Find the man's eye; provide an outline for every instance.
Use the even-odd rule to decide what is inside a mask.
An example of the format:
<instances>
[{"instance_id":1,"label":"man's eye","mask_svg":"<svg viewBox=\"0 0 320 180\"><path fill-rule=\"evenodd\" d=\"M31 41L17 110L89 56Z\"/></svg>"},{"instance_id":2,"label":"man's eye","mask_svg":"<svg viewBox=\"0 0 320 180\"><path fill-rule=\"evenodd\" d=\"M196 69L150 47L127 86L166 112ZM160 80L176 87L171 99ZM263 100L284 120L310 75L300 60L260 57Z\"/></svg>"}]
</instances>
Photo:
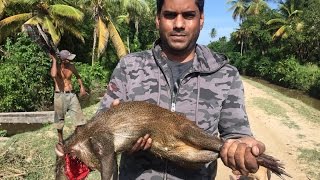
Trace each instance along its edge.
<instances>
[{"instance_id":1,"label":"man's eye","mask_svg":"<svg viewBox=\"0 0 320 180\"><path fill-rule=\"evenodd\" d=\"M166 19L172 19L176 18L177 14L175 13L165 13L164 16Z\"/></svg>"},{"instance_id":2,"label":"man's eye","mask_svg":"<svg viewBox=\"0 0 320 180\"><path fill-rule=\"evenodd\" d=\"M188 13L184 13L182 14L185 19L192 19L197 15L195 13L189 12Z\"/></svg>"}]
</instances>

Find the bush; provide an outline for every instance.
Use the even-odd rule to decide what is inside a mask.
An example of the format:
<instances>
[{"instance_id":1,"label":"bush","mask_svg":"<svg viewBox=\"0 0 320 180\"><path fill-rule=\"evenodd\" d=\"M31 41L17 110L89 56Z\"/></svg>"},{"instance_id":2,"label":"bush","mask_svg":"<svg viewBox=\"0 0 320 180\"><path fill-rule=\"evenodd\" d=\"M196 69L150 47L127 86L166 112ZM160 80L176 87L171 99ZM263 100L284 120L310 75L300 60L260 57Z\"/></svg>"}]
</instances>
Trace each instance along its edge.
<instances>
[{"instance_id":1,"label":"bush","mask_svg":"<svg viewBox=\"0 0 320 180\"><path fill-rule=\"evenodd\" d=\"M320 99L320 70L318 70L314 77L315 81L314 82L309 89L308 92L310 95L319 99Z\"/></svg>"},{"instance_id":2,"label":"bush","mask_svg":"<svg viewBox=\"0 0 320 180\"><path fill-rule=\"evenodd\" d=\"M41 110L45 110L51 105L53 93L53 82L49 74L50 62L48 56L24 34L20 34L15 43L8 39L5 45L6 55L1 59L0 80L0 112L32 111Z\"/></svg>"},{"instance_id":3,"label":"bush","mask_svg":"<svg viewBox=\"0 0 320 180\"><path fill-rule=\"evenodd\" d=\"M286 60L277 62L273 68L271 80L275 83L285 87L301 90L306 92L310 90L312 86L316 83L317 79L319 76L319 69L317 66L310 64L304 65L300 65L296 59L295 58L291 58Z\"/></svg>"},{"instance_id":4,"label":"bush","mask_svg":"<svg viewBox=\"0 0 320 180\"><path fill-rule=\"evenodd\" d=\"M236 52L230 52L232 53L227 53L227 55L230 61L230 65L231 64L237 68L241 74L246 75L246 71L249 65L250 61L250 59L249 59L245 56L241 56L240 53Z\"/></svg>"},{"instance_id":5,"label":"bush","mask_svg":"<svg viewBox=\"0 0 320 180\"><path fill-rule=\"evenodd\" d=\"M78 63L80 64L76 64L76 67L87 90L89 91L97 89L104 89L105 84L106 85L110 75L110 70L108 70L102 67L99 63L95 63L93 66L86 64ZM75 91L79 91L79 86L74 86ZM73 84L77 84L76 80L77 79L73 78Z\"/></svg>"}]
</instances>

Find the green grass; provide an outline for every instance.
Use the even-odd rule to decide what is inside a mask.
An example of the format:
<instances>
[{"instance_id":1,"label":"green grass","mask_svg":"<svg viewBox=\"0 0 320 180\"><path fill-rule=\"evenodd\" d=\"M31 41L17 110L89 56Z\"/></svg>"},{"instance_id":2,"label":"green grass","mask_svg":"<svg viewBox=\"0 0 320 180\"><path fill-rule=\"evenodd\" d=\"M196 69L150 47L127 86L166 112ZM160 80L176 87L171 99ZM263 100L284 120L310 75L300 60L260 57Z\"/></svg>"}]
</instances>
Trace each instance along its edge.
<instances>
[{"instance_id":1,"label":"green grass","mask_svg":"<svg viewBox=\"0 0 320 180\"><path fill-rule=\"evenodd\" d=\"M269 115L276 116L280 118L282 123L290 128L297 129L299 129L299 127L295 122L290 120L286 113L287 113L286 109L282 107L278 104L266 98L256 97L252 99L252 104L263 110Z\"/></svg>"},{"instance_id":2,"label":"green grass","mask_svg":"<svg viewBox=\"0 0 320 180\"><path fill-rule=\"evenodd\" d=\"M298 158L301 162L309 164L307 165L309 166L305 169L310 177L308 178L313 179L320 179L320 171L319 173L320 165L320 149L308 149L302 148L298 150L300 154Z\"/></svg>"},{"instance_id":3,"label":"green grass","mask_svg":"<svg viewBox=\"0 0 320 180\"><path fill-rule=\"evenodd\" d=\"M307 105L300 101L290 97L288 97L277 91L260 83L256 82L245 77L242 77L243 80L256 87L268 93L268 94L281 101L284 102L297 111L297 113L301 115L307 121L315 123L320 125L320 114L319 110L316 109Z\"/></svg>"},{"instance_id":4,"label":"green grass","mask_svg":"<svg viewBox=\"0 0 320 180\"><path fill-rule=\"evenodd\" d=\"M35 131L18 134L10 137L8 141L0 146L0 179L8 179L12 180L17 179L34 180L43 179L54 179L55 159L55 155L54 148L57 141L57 137L56 130L53 125L48 125ZM87 119L94 115L97 109L97 104L96 104L83 109L85 115ZM67 115L66 121L66 125L64 129L65 137L67 137L73 130L71 123ZM98 179L93 176L91 180Z\"/></svg>"}]
</instances>

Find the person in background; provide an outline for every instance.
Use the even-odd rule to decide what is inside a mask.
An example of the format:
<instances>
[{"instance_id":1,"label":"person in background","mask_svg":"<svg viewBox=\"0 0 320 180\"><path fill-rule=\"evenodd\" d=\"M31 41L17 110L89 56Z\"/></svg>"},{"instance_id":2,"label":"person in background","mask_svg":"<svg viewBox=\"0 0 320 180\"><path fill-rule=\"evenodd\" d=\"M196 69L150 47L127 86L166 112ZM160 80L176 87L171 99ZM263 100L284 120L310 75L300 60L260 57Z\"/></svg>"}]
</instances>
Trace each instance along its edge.
<instances>
[{"instance_id":1,"label":"person in background","mask_svg":"<svg viewBox=\"0 0 320 180\"><path fill-rule=\"evenodd\" d=\"M185 114L187 118L194 122L201 128L209 134L218 136L225 141L220 156L224 164L232 169L234 173L246 175L258 171L258 165L254 157L262 154L265 150L265 145L253 137L249 124L244 102L244 89L238 70L229 64L226 56L213 52L207 47L196 43L204 23L204 0L157 0L156 26L159 31L160 39L156 40L152 49L129 54L120 60L112 75L98 112L107 110L113 105L127 101L146 101L171 110L171 111ZM119 170L119 179L123 180L140 179L150 180L169 179L214 180L217 172L217 161L211 162L197 169L187 169L179 166L167 160L152 155L148 150L152 144L152 139L147 135L138 139L130 152L122 153Z\"/></svg>"},{"instance_id":2,"label":"person in background","mask_svg":"<svg viewBox=\"0 0 320 180\"><path fill-rule=\"evenodd\" d=\"M54 54L51 52L50 57L52 60L51 72L51 76L54 81L54 90L55 88L54 97L55 124L58 132L58 144L63 145L63 129L65 121L65 116L68 111L74 122L72 123L77 127L82 125L86 123L77 95L73 91L71 79L74 74L80 86L80 97L87 94L80 76L73 63L71 63L74 59L76 55L71 53L67 50L61 50L59 53L60 62L58 62Z\"/></svg>"}]
</instances>

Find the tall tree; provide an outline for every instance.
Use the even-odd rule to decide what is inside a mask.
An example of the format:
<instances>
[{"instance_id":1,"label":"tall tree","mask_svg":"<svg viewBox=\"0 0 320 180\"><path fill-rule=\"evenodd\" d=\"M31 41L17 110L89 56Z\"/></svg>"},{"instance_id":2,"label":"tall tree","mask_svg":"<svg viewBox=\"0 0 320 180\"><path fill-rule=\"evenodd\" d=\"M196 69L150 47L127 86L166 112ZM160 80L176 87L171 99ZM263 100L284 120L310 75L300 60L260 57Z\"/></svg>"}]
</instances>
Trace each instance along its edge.
<instances>
[{"instance_id":1,"label":"tall tree","mask_svg":"<svg viewBox=\"0 0 320 180\"><path fill-rule=\"evenodd\" d=\"M250 33L248 30L248 29L241 27L240 28L236 30L233 34L233 35L237 41L238 43L239 45L240 43L240 52L241 56L243 55L244 51L244 40L248 38Z\"/></svg>"},{"instance_id":2,"label":"tall tree","mask_svg":"<svg viewBox=\"0 0 320 180\"><path fill-rule=\"evenodd\" d=\"M248 5L249 0L228 0L227 3L228 4L232 6L228 9L231 11L233 11L232 18L235 20L239 19L240 23L244 20L246 16L246 12Z\"/></svg>"},{"instance_id":3,"label":"tall tree","mask_svg":"<svg viewBox=\"0 0 320 180\"><path fill-rule=\"evenodd\" d=\"M1 18L3 13L6 6L7 6L8 2L8 0L0 0L0 20Z\"/></svg>"},{"instance_id":4,"label":"tall tree","mask_svg":"<svg viewBox=\"0 0 320 180\"><path fill-rule=\"evenodd\" d=\"M278 38L285 38L289 36L290 31L300 31L303 27L303 23L304 22L300 21L299 16L304 12L301 10L295 9L295 5L294 1L289 1L292 3L290 4L281 3L280 6L280 13L281 17L269 20L266 25L270 25L272 29L276 29L276 31L273 35L273 39Z\"/></svg>"},{"instance_id":5,"label":"tall tree","mask_svg":"<svg viewBox=\"0 0 320 180\"><path fill-rule=\"evenodd\" d=\"M92 51L92 65L95 59L100 57L103 52L104 52L109 40L110 39L116 50L118 59L127 54L127 48L123 42L120 35L115 22L116 17L113 16L111 12L114 11L123 11L124 8L127 13L129 9L131 13L136 12L142 13L144 8L141 7L148 7L141 4L145 4L144 0L130 0L132 1L124 0L83 0L78 2L83 6L81 7L85 8L88 12L93 12L93 17L95 22L93 38L94 38L93 46ZM97 57L95 56L97 52Z\"/></svg>"},{"instance_id":6,"label":"tall tree","mask_svg":"<svg viewBox=\"0 0 320 180\"><path fill-rule=\"evenodd\" d=\"M248 5L248 7L246 11L247 14L250 15L257 15L261 13L261 11L262 11L269 8L269 7L266 1L262 0L252 0Z\"/></svg>"},{"instance_id":7,"label":"tall tree","mask_svg":"<svg viewBox=\"0 0 320 180\"><path fill-rule=\"evenodd\" d=\"M210 34L210 36L212 39L216 37L217 33L216 29L214 28L212 28Z\"/></svg>"},{"instance_id":8,"label":"tall tree","mask_svg":"<svg viewBox=\"0 0 320 180\"><path fill-rule=\"evenodd\" d=\"M26 1L22 0L16 0L15 3L25 7L24 11L14 12L15 14L11 16L5 18L0 21L0 41L4 40L7 36L11 34L20 28L24 24L39 24L45 29L46 29L51 36L55 45L59 43L61 36L66 30L81 40L84 41L82 34L78 29L76 25L77 23L82 21L84 14L79 10L71 6L62 4L51 4L50 5L51 1L42 1L40 2L33 0ZM9 6L4 8L5 12Z\"/></svg>"}]
</instances>

